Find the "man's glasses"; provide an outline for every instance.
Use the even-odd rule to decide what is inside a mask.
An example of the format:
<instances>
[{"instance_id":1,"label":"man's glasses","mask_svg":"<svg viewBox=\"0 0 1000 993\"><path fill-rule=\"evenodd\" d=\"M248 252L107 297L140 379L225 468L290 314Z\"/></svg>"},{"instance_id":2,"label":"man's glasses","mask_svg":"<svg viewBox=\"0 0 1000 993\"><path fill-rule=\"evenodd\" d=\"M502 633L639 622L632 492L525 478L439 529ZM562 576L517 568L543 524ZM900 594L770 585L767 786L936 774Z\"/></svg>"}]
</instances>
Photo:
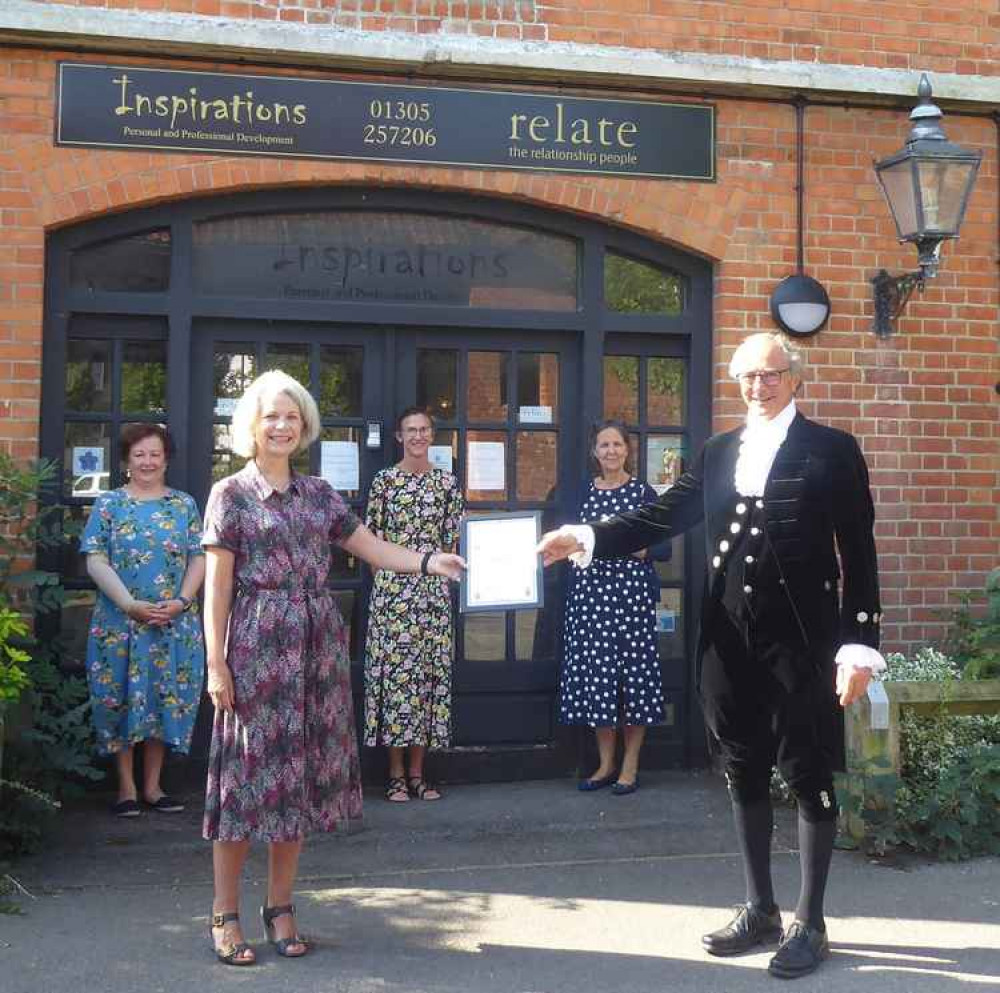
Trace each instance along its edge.
<instances>
[{"instance_id":1,"label":"man's glasses","mask_svg":"<svg viewBox=\"0 0 1000 993\"><path fill-rule=\"evenodd\" d=\"M433 429L429 427L422 427L418 428L407 428L403 429L402 434L406 437L420 437L429 436L433 433Z\"/></svg>"},{"instance_id":2,"label":"man's glasses","mask_svg":"<svg viewBox=\"0 0 1000 993\"><path fill-rule=\"evenodd\" d=\"M759 380L763 386L772 387L779 383L783 374L789 371L789 367L778 370L754 370L739 374L737 378L742 385L748 387L753 385L754 380Z\"/></svg>"}]
</instances>

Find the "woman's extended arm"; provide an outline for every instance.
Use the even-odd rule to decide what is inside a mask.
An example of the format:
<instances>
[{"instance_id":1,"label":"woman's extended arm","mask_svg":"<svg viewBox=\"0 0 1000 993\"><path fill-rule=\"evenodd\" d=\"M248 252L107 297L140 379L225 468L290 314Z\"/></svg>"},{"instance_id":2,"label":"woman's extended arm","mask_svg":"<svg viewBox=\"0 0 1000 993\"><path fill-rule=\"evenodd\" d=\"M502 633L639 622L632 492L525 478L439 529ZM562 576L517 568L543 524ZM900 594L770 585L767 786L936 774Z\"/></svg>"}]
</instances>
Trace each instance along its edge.
<instances>
[{"instance_id":1,"label":"woman's extended arm","mask_svg":"<svg viewBox=\"0 0 1000 993\"><path fill-rule=\"evenodd\" d=\"M363 525L359 525L348 539L341 541L341 545L347 552L364 560L373 568L404 573L420 573L424 554L379 539ZM433 552L427 563L428 574L442 576L455 580L459 579L465 566L464 560L459 555L443 552Z\"/></svg>"}]
</instances>

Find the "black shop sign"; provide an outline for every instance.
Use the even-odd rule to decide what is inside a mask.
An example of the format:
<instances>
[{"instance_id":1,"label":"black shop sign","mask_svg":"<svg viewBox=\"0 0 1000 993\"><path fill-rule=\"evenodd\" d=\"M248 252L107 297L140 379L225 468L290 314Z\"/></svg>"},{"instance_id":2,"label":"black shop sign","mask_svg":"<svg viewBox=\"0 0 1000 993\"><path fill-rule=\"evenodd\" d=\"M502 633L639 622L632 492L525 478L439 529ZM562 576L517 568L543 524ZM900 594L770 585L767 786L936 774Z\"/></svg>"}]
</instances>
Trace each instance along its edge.
<instances>
[{"instance_id":1,"label":"black shop sign","mask_svg":"<svg viewBox=\"0 0 1000 993\"><path fill-rule=\"evenodd\" d=\"M392 162L450 166L574 172L710 181L715 179L714 107L709 105L597 99L539 93L184 71L62 62L59 67L55 142L59 145Z\"/></svg>"}]
</instances>

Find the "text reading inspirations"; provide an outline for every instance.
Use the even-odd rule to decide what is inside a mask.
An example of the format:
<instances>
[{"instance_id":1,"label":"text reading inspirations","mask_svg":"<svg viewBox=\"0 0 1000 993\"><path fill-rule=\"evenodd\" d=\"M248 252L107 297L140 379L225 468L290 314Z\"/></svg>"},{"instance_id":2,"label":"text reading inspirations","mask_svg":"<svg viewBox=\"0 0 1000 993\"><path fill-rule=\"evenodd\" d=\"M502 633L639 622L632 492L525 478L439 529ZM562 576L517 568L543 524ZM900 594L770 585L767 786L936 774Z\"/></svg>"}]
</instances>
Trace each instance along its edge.
<instances>
[{"instance_id":1,"label":"text reading inspirations","mask_svg":"<svg viewBox=\"0 0 1000 993\"><path fill-rule=\"evenodd\" d=\"M715 180L714 108L708 105L596 99L543 93L365 83L337 80L183 71L62 62L58 70L56 144L233 154L365 160L705 180Z\"/></svg>"}]
</instances>

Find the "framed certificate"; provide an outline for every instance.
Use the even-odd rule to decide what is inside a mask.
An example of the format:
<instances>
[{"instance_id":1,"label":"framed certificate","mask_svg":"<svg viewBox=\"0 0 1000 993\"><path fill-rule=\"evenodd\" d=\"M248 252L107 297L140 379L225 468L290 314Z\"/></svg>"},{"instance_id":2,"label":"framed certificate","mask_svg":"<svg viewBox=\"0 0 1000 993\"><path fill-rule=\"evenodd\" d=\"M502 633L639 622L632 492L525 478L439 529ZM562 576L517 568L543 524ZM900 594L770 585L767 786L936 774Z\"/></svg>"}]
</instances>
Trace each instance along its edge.
<instances>
[{"instance_id":1,"label":"framed certificate","mask_svg":"<svg viewBox=\"0 0 1000 993\"><path fill-rule=\"evenodd\" d=\"M467 612L537 608L543 605L543 572L541 558L535 550L540 537L540 512L513 512L479 515L463 519L459 546L467 564L460 586L460 611Z\"/></svg>"}]
</instances>

